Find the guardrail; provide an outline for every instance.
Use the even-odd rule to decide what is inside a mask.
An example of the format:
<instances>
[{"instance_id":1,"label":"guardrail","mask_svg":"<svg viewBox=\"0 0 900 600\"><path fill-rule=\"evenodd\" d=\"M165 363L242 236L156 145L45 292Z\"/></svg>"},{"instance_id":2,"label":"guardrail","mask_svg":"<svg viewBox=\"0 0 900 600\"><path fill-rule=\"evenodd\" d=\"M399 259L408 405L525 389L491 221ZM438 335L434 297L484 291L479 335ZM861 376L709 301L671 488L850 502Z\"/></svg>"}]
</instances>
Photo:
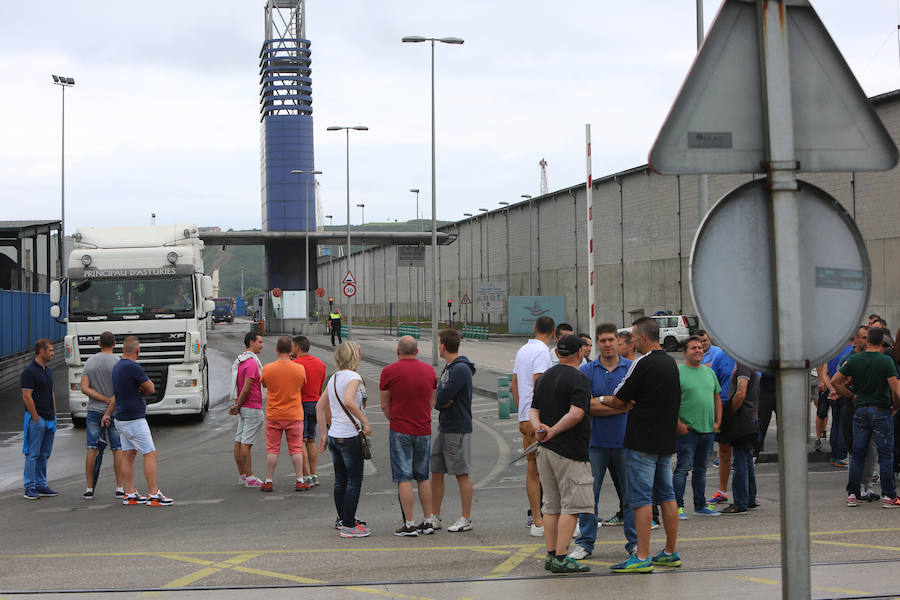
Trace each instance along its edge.
<instances>
[{"instance_id":1,"label":"guardrail","mask_svg":"<svg viewBox=\"0 0 900 600\"><path fill-rule=\"evenodd\" d=\"M472 339L487 341L489 338L489 331L487 327L470 325L462 327L462 337Z\"/></svg>"},{"instance_id":2,"label":"guardrail","mask_svg":"<svg viewBox=\"0 0 900 600\"><path fill-rule=\"evenodd\" d=\"M399 324L398 329L398 336L411 336L418 340L421 335L421 329L419 326Z\"/></svg>"}]
</instances>

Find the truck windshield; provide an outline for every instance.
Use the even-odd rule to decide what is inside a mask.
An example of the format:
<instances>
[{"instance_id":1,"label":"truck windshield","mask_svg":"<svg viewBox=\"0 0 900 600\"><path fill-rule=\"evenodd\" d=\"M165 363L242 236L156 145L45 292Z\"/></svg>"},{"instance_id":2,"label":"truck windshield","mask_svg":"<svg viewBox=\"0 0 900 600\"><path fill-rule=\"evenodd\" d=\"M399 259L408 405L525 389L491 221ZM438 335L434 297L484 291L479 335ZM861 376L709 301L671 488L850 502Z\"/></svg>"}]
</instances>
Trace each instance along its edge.
<instances>
[{"instance_id":1,"label":"truck windshield","mask_svg":"<svg viewBox=\"0 0 900 600\"><path fill-rule=\"evenodd\" d=\"M159 278L122 278L70 280L70 296L69 315L72 320L94 320L99 317L109 320L128 319L181 318L190 317L194 312L194 297L191 277L187 276Z\"/></svg>"}]
</instances>

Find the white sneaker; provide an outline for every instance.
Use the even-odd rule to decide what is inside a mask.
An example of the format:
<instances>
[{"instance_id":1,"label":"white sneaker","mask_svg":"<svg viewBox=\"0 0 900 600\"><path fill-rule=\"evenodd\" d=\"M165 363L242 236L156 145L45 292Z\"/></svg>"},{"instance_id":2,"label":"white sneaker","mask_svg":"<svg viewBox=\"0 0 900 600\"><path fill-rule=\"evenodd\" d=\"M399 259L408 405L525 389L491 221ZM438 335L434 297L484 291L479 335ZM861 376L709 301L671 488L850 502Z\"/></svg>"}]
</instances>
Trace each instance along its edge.
<instances>
[{"instance_id":1,"label":"white sneaker","mask_svg":"<svg viewBox=\"0 0 900 600\"><path fill-rule=\"evenodd\" d=\"M537 526L533 524L530 529L530 536L535 537L544 537L544 526Z\"/></svg>"},{"instance_id":2,"label":"white sneaker","mask_svg":"<svg viewBox=\"0 0 900 600\"><path fill-rule=\"evenodd\" d=\"M568 557L577 560L582 560L592 555L591 553L583 547L576 545L574 550L570 553L569 553Z\"/></svg>"},{"instance_id":3,"label":"white sneaker","mask_svg":"<svg viewBox=\"0 0 900 600\"><path fill-rule=\"evenodd\" d=\"M577 523L576 526L573 532L572 538L574 539L580 537L581 534L579 525Z\"/></svg>"},{"instance_id":4,"label":"white sneaker","mask_svg":"<svg viewBox=\"0 0 900 600\"><path fill-rule=\"evenodd\" d=\"M471 531L473 527L472 521L463 517L459 517L454 523L454 524L448 527L448 532L460 532Z\"/></svg>"},{"instance_id":5,"label":"white sneaker","mask_svg":"<svg viewBox=\"0 0 900 600\"><path fill-rule=\"evenodd\" d=\"M431 515L433 516L429 519L435 531L442 529L442 521L439 515Z\"/></svg>"}]
</instances>

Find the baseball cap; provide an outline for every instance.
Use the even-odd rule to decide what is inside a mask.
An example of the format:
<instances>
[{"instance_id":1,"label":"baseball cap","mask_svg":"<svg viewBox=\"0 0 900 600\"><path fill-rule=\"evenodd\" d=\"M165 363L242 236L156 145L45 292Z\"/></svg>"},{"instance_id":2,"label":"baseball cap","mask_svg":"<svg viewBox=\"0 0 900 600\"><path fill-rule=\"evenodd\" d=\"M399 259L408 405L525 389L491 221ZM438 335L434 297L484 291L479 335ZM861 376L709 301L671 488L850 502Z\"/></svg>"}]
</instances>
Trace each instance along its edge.
<instances>
[{"instance_id":1,"label":"baseball cap","mask_svg":"<svg viewBox=\"0 0 900 600\"><path fill-rule=\"evenodd\" d=\"M562 337L557 344L557 352L559 356L564 357L572 355L578 352L582 347L584 343L582 339L576 335L570 334Z\"/></svg>"}]
</instances>

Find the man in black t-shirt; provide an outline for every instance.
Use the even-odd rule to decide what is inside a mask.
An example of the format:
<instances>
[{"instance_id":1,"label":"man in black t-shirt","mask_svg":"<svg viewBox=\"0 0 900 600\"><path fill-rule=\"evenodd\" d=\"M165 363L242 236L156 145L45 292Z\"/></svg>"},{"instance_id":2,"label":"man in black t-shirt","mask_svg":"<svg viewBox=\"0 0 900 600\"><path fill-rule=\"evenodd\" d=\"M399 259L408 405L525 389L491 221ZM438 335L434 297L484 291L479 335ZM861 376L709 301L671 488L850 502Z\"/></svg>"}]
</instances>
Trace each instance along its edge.
<instances>
[{"instance_id":1,"label":"man in black t-shirt","mask_svg":"<svg viewBox=\"0 0 900 600\"><path fill-rule=\"evenodd\" d=\"M624 440L627 488L626 510L633 510L637 535L637 549L628 560L610 567L614 572L641 573L652 571L654 565L677 567L681 565L680 555L676 550L678 524L671 458L676 449L676 436L681 397L679 372L676 363L659 345L659 328L655 319L645 317L633 322L632 337L637 351L644 355L633 363L628 373L616 389L614 396L603 396L599 402L615 407L630 409ZM661 505L663 522L666 533L666 547L651 559L649 555L650 529L653 503Z\"/></svg>"},{"instance_id":2,"label":"man in black t-shirt","mask_svg":"<svg viewBox=\"0 0 900 600\"><path fill-rule=\"evenodd\" d=\"M582 339L574 335L567 335L560 339L556 348L560 362L546 371L536 382L529 418L539 444L537 452L537 466L543 491L543 503L542 508L545 540L548 552L544 567L556 573L574 573L588 571L589 567L568 556L568 547L578 519L578 513L593 512L593 478L589 461L590 423L588 417L591 396L589 379L578 370L581 360Z\"/></svg>"}]
</instances>

